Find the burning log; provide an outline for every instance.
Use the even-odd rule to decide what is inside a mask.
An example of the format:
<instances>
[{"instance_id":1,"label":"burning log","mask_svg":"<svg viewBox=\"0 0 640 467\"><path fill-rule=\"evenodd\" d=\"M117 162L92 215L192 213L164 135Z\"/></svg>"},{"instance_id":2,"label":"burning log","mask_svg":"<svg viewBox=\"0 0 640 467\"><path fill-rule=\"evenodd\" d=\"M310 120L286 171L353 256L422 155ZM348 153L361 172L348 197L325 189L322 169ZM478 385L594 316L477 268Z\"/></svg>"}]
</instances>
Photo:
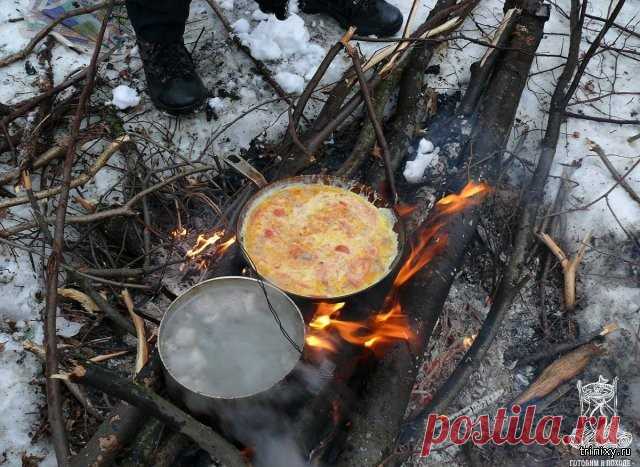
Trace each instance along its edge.
<instances>
[{"instance_id":1,"label":"burning log","mask_svg":"<svg viewBox=\"0 0 640 467\"><path fill-rule=\"evenodd\" d=\"M377 383L367 385L369 390L354 418L346 442L346 449L339 462L341 466L353 466L370 465L386 456L394 442L404 415L416 374L416 366L414 361L418 360L430 337L458 268L462 262L466 248L473 236L479 213L478 209L455 215L439 235L448 237L447 243L427 268L417 274L413 281L407 284L403 294L403 305L415 320L419 344L413 353L406 347L398 347L384 356L368 379ZM469 172L476 177L485 177L489 180L495 179L499 166L499 155L504 150L534 55L541 38L548 12L543 10L540 15L537 3L522 10L508 43L508 49L500 52L496 60L493 76L480 102L481 107L471 137L471 141L460 154L460 160L465 161L471 160L471 146L476 164ZM399 380L394 374L401 368L406 368L410 375ZM403 442L414 443L418 433L415 429ZM424 296L424 290L429 290L429 297Z\"/></svg>"}]
</instances>

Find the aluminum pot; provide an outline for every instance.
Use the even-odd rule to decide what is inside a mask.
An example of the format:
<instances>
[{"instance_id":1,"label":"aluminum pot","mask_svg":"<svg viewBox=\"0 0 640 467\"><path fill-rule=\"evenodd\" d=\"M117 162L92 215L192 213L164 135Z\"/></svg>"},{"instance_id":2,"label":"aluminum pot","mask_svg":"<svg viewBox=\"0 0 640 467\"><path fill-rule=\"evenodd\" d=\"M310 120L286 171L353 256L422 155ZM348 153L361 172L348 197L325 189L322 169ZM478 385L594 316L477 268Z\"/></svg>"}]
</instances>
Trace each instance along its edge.
<instances>
[{"instance_id":1,"label":"aluminum pot","mask_svg":"<svg viewBox=\"0 0 640 467\"><path fill-rule=\"evenodd\" d=\"M219 418L225 412L279 399L283 388L301 363L301 353L304 345L305 327L299 308L287 295L272 285L256 279L236 276L228 276L207 280L189 289L170 304L160 324L158 340L159 355L163 364L167 386L172 397L183 402L192 413Z\"/></svg>"}]
</instances>

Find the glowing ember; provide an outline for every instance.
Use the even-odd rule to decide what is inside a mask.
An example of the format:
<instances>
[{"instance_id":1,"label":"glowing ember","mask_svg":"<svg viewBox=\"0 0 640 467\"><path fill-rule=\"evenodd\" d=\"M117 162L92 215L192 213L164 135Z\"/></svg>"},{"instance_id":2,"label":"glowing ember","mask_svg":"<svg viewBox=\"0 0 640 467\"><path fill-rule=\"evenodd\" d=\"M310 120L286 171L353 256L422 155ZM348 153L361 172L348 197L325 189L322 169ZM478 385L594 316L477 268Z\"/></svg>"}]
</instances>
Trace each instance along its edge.
<instances>
[{"instance_id":1,"label":"glowing ember","mask_svg":"<svg viewBox=\"0 0 640 467\"><path fill-rule=\"evenodd\" d=\"M479 205L491 190L489 186L483 183L470 182L457 194L448 195L436 203L434 216L429 219L429 223L421 228L411 246L411 253L400 269L386 298L382 310L363 322L352 322L337 319L345 304L341 303L333 304L319 303L313 319L309 324L310 332L305 341L308 346L336 352L336 347L330 336L337 334L341 339L354 345L364 346L377 352L389 343L399 340L410 341L414 336L408 318L404 313L399 298L399 289L443 250L447 243L447 236L441 231L451 216L473 206ZM470 346L475 336L464 338L463 346ZM404 206L400 211L407 215L412 211Z\"/></svg>"},{"instance_id":2,"label":"glowing ember","mask_svg":"<svg viewBox=\"0 0 640 467\"><path fill-rule=\"evenodd\" d=\"M464 350L468 350L470 348L474 341L477 335L478 334L474 334L470 336L468 336L463 338L462 343Z\"/></svg>"},{"instance_id":3,"label":"glowing ember","mask_svg":"<svg viewBox=\"0 0 640 467\"><path fill-rule=\"evenodd\" d=\"M186 237L187 233L187 229L183 227L180 226L171 231L170 234L173 238L178 239Z\"/></svg>"}]
</instances>

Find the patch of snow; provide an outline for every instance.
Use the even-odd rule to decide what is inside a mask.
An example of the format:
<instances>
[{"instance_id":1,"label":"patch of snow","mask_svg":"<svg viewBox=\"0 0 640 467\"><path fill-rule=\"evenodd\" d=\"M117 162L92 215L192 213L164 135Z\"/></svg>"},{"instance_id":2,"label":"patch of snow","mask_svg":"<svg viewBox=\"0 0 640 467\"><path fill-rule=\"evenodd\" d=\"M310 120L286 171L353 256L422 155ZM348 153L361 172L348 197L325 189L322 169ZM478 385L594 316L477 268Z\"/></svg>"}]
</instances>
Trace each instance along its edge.
<instances>
[{"instance_id":1,"label":"patch of snow","mask_svg":"<svg viewBox=\"0 0 640 467\"><path fill-rule=\"evenodd\" d=\"M269 19L271 15L266 14L263 12L258 8L253 11L252 16L253 20L261 21Z\"/></svg>"},{"instance_id":2,"label":"patch of snow","mask_svg":"<svg viewBox=\"0 0 640 467\"><path fill-rule=\"evenodd\" d=\"M135 89L129 87L125 85L119 85L112 90L112 99L109 103L121 110L137 106L140 102L140 97Z\"/></svg>"},{"instance_id":3,"label":"patch of snow","mask_svg":"<svg viewBox=\"0 0 640 467\"><path fill-rule=\"evenodd\" d=\"M224 110L227 105L223 99L219 97L215 97L209 99L207 104L209 107L217 112Z\"/></svg>"},{"instance_id":4,"label":"patch of snow","mask_svg":"<svg viewBox=\"0 0 640 467\"><path fill-rule=\"evenodd\" d=\"M438 160L439 148L435 148L432 142L425 139L421 139L415 159L411 161L407 161L403 173L403 175L408 183L419 183L423 181L425 170L429 167L434 167Z\"/></svg>"},{"instance_id":5,"label":"patch of snow","mask_svg":"<svg viewBox=\"0 0 640 467\"><path fill-rule=\"evenodd\" d=\"M249 21L244 18L241 18L235 22L231 25L234 31L238 34L244 33L248 33L250 29L250 26Z\"/></svg>"},{"instance_id":6,"label":"patch of snow","mask_svg":"<svg viewBox=\"0 0 640 467\"><path fill-rule=\"evenodd\" d=\"M219 4L222 9L231 11L232 10L234 9L234 0L222 0Z\"/></svg>"},{"instance_id":7,"label":"patch of snow","mask_svg":"<svg viewBox=\"0 0 640 467\"><path fill-rule=\"evenodd\" d=\"M56 329L57 335L65 338L69 338L74 336L78 334L82 328L83 324L68 320L62 316L58 316L56 320Z\"/></svg>"},{"instance_id":8,"label":"patch of snow","mask_svg":"<svg viewBox=\"0 0 640 467\"><path fill-rule=\"evenodd\" d=\"M290 93L301 93L304 89L305 80L300 76L296 74L284 71L278 73L274 76L275 80L280 84L285 92Z\"/></svg>"}]
</instances>

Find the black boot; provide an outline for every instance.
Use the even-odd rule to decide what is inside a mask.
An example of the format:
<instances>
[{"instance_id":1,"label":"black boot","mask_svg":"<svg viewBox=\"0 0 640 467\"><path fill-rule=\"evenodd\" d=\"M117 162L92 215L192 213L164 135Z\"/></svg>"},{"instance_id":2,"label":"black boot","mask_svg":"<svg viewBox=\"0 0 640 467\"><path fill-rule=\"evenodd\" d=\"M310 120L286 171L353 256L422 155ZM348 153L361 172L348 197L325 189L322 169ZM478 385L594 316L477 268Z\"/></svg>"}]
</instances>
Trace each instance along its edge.
<instances>
[{"instance_id":1,"label":"black boot","mask_svg":"<svg viewBox=\"0 0 640 467\"><path fill-rule=\"evenodd\" d=\"M157 108L176 114L189 113L202 105L207 95L207 90L196 71L191 57L182 41L169 43L153 43L138 39L139 52L143 62L149 95Z\"/></svg>"},{"instance_id":2,"label":"black boot","mask_svg":"<svg viewBox=\"0 0 640 467\"><path fill-rule=\"evenodd\" d=\"M399 9L383 0L300 0L300 8L303 12L311 14L318 13L328 14L338 21L342 27L356 26L356 34L364 36L373 35L380 37L388 37L396 33L402 25L403 17Z\"/></svg>"}]
</instances>

